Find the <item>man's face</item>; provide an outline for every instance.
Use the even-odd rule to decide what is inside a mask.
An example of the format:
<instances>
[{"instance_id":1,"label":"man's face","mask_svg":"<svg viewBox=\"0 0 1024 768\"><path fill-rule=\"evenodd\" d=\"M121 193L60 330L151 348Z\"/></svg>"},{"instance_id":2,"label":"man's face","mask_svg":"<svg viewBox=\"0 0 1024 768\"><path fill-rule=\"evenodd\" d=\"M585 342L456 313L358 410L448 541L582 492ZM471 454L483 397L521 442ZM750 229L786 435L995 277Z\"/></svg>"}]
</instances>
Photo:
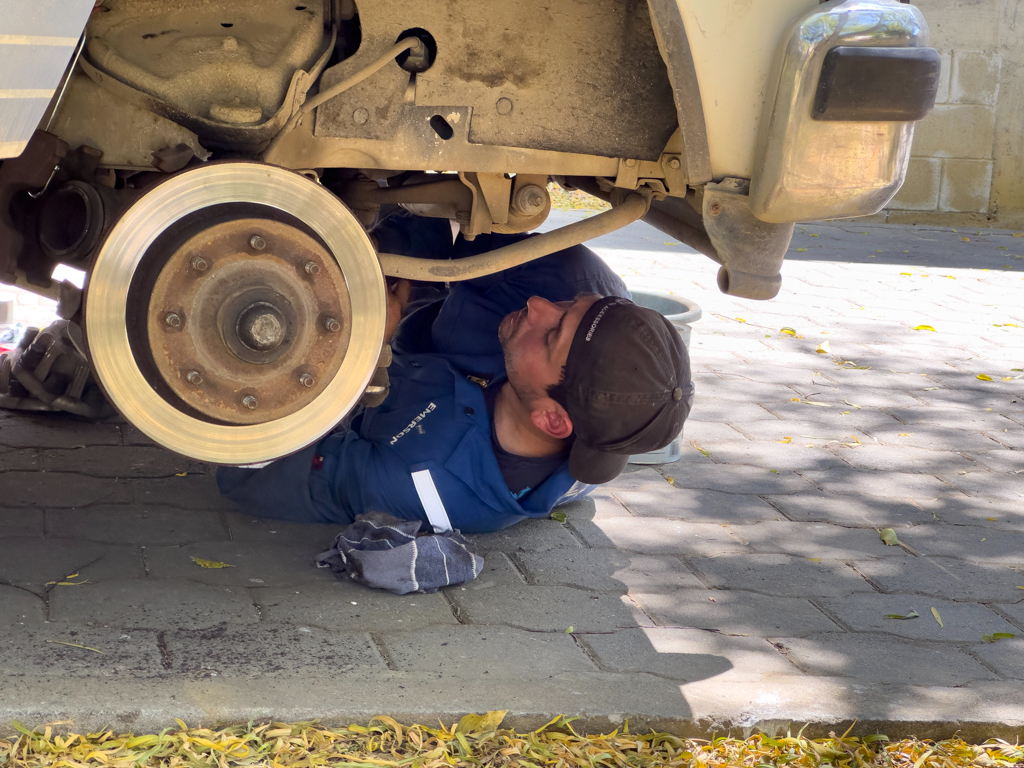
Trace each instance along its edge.
<instances>
[{"instance_id":1,"label":"man's face","mask_svg":"<svg viewBox=\"0 0 1024 768\"><path fill-rule=\"evenodd\" d=\"M500 324L498 334L504 353L509 382L521 401L528 404L547 396L547 387L559 383L573 338L584 314L601 296L587 293L571 301L552 303L538 296L530 297L526 307L505 317Z\"/></svg>"}]
</instances>

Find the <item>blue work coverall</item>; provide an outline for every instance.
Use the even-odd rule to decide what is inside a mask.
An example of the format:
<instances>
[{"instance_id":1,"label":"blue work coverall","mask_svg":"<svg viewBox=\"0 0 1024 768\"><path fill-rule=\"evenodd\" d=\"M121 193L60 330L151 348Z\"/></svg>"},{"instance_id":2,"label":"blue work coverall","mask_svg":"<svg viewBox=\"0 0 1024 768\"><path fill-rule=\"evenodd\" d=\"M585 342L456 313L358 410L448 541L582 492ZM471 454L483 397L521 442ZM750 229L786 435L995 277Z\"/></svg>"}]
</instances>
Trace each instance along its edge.
<instances>
[{"instance_id":1,"label":"blue work coverall","mask_svg":"<svg viewBox=\"0 0 1024 768\"><path fill-rule=\"evenodd\" d=\"M222 468L217 472L220 490L249 514L298 521L349 524L356 515L377 510L402 518L422 520L424 530L451 527L469 533L496 531L529 517L546 517L554 506L586 493L591 487L574 482L566 463L543 483L517 501L506 486L491 446L491 430L482 387L468 376L497 380L504 376L504 361L497 333L500 322L508 314L524 307L528 298L537 294L551 301L571 300L581 293L629 296L623 282L590 250L580 245L494 275L452 284L446 297L420 307L403 320L393 345L397 351L389 371L391 390L385 402L356 416L349 430L329 435L317 444L260 469ZM496 248L522 236L490 235L446 245L456 258Z\"/></svg>"}]
</instances>

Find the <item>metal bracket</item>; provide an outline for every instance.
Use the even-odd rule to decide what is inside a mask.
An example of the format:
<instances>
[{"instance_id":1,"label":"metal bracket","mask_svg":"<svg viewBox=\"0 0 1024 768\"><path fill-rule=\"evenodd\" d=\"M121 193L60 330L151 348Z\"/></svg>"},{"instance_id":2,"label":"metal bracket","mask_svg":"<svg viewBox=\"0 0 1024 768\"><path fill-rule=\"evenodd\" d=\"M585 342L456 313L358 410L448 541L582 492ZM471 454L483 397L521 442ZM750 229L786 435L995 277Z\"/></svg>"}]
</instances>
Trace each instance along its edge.
<instances>
[{"instance_id":1,"label":"metal bracket","mask_svg":"<svg viewBox=\"0 0 1024 768\"><path fill-rule=\"evenodd\" d=\"M722 182L705 184L703 199L703 222L710 240L721 260L722 266L718 274L718 284L723 293L747 298L764 300L773 298L779 292L781 285L780 268L791 239L794 224L773 224L759 220L750 212L749 181L744 179L726 178Z\"/></svg>"},{"instance_id":2,"label":"metal bracket","mask_svg":"<svg viewBox=\"0 0 1024 768\"><path fill-rule=\"evenodd\" d=\"M616 178L614 183L616 187L632 190L637 189L639 178L639 162L635 159L619 159L619 161Z\"/></svg>"},{"instance_id":3,"label":"metal bracket","mask_svg":"<svg viewBox=\"0 0 1024 768\"><path fill-rule=\"evenodd\" d=\"M504 174L466 173L460 172L459 177L470 189L473 196L472 205L468 217L458 219L463 235L469 240L479 234L486 234L492 232L492 224L506 224L508 220L508 212L513 182Z\"/></svg>"}]
</instances>

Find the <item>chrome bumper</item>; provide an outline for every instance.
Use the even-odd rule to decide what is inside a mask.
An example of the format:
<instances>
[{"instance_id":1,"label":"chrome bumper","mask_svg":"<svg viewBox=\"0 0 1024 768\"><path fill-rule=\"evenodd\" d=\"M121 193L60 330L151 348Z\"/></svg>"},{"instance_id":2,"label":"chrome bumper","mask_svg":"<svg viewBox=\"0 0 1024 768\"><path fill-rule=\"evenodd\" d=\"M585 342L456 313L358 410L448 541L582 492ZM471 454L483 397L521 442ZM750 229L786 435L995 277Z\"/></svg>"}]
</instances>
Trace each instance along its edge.
<instances>
[{"instance_id":1,"label":"chrome bumper","mask_svg":"<svg viewBox=\"0 0 1024 768\"><path fill-rule=\"evenodd\" d=\"M897 49L926 48L928 33L925 21L918 8L891 0L832 0L796 21L775 68L773 79L775 91L769 95L758 135L750 193L751 212L761 221L779 223L867 215L877 212L893 197L905 179L914 127L913 119L890 119L898 116L917 117L929 109L935 98L916 99L917 110L861 111L865 119L846 119L858 113L857 109L829 113L823 109L819 86L828 73L822 74L827 53L843 45Z\"/></svg>"}]
</instances>

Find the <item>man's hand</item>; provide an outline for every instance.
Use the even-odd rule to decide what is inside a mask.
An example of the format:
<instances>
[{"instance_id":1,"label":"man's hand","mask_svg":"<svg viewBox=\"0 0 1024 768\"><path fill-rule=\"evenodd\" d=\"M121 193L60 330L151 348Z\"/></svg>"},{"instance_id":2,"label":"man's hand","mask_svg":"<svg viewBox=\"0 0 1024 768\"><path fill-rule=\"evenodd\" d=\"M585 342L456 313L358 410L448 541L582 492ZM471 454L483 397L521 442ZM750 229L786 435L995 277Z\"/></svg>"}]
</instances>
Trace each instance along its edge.
<instances>
[{"instance_id":1,"label":"man's hand","mask_svg":"<svg viewBox=\"0 0 1024 768\"><path fill-rule=\"evenodd\" d=\"M387 284L387 310L384 343L390 342L394 336L402 317L402 312L409 299L411 287L410 281L406 279L396 279L390 278Z\"/></svg>"}]
</instances>

